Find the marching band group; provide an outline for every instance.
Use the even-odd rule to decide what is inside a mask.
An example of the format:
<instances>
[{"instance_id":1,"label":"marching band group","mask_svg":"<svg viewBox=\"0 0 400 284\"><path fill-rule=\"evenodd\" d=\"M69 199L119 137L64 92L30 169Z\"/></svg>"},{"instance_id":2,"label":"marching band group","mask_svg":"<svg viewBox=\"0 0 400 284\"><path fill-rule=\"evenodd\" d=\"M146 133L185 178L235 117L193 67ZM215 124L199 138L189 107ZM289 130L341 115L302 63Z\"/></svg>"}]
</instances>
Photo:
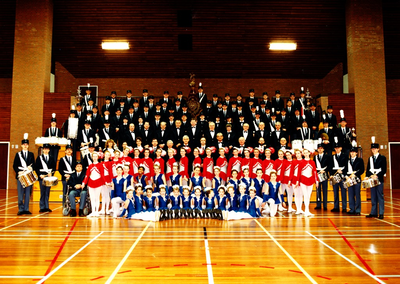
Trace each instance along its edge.
<instances>
[{"instance_id":1,"label":"marching band group","mask_svg":"<svg viewBox=\"0 0 400 284\"><path fill-rule=\"evenodd\" d=\"M371 146L372 155L368 161L365 180L361 181L361 176L365 171L363 160L357 156L358 150L354 132L346 126L347 122L342 111L339 126L330 106L321 117L313 104L305 111L306 100L303 89L298 100L291 94L285 105L279 91L275 91L275 97L270 101L267 93L259 102L254 96L254 90L250 88L248 100L244 101L239 93L233 102L228 93L222 101L215 94L209 102L200 85L197 95L203 110L198 119L190 117L185 100L180 91L173 103L167 91L157 104L145 89L140 101L134 99L128 89L126 99L118 100L115 91L107 98L100 115L89 90L80 103L71 110L71 115L64 124L64 135L71 142L66 146L65 155L59 160L58 169L62 178L64 195L63 205L70 204L70 216L77 216L75 198L80 196L79 216L84 216L85 200L90 197L91 218L103 215L155 221L171 218L213 218L229 220L267 216L275 216L278 210L312 217L309 206L313 187L317 188L316 209L327 210L327 189L328 179L332 182L334 193L334 206L332 212L344 212L361 215L360 183L371 188L371 213L365 217L377 217L384 219L383 184L386 171L386 158L379 154L379 147L374 137ZM51 212L48 201L53 175L56 170L59 146L43 143L42 154L34 161L34 154L29 151L29 142L27 134L22 141L22 150L15 155L14 164L18 187L19 215L29 214L29 199L33 181L39 179L40 191L40 212ZM45 137L61 137L61 130L57 128L54 113ZM81 161L75 161L78 147L82 155ZM350 211L346 211L348 198Z\"/></svg>"}]
</instances>

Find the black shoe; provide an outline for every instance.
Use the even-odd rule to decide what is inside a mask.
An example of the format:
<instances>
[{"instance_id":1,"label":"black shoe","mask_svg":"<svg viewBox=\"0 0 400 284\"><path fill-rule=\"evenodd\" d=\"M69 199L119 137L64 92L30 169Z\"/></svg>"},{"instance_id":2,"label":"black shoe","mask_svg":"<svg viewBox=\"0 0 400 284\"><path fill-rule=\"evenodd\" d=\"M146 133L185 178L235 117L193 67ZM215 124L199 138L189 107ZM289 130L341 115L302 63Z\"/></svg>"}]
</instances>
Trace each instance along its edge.
<instances>
[{"instance_id":1,"label":"black shoe","mask_svg":"<svg viewBox=\"0 0 400 284\"><path fill-rule=\"evenodd\" d=\"M347 213L347 209L342 209L342 213Z\"/></svg>"},{"instance_id":2,"label":"black shoe","mask_svg":"<svg viewBox=\"0 0 400 284\"><path fill-rule=\"evenodd\" d=\"M318 206L314 208L315 210L320 209L322 208L319 206Z\"/></svg>"},{"instance_id":3,"label":"black shoe","mask_svg":"<svg viewBox=\"0 0 400 284\"><path fill-rule=\"evenodd\" d=\"M333 212L339 212L341 211L337 208L334 208L330 211Z\"/></svg>"},{"instance_id":4,"label":"black shoe","mask_svg":"<svg viewBox=\"0 0 400 284\"><path fill-rule=\"evenodd\" d=\"M23 211L23 214L31 215L33 214L29 211Z\"/></svg>"},{"instance_id":5,"label":"black shoe","mask_svg":"<svg viewBox=\"0 0 400 284\"><path fill-rule=\"evenodd\" d=\"M51 213L53 211L51 209L47 208L45 209L47 213L48 212Z\"/></svg>"},{"instance_id":6,"label":"black shoe","mask_svg":"<svg viewBox=\"0 0 400 284\"><path fill-rule=\"evenodd\" d=\"M325 207L322 209L325 211L329 210Z\"/></svg>"},{"instance_id":7,"label":"black shoe","mask_svg":"<svg viewBox=\"0 0 400 284\"><path fill-rule=\"evenodd\" d=\"M79 217L85 217L85 216L82 209L79 209Z\"/></svg>"},{"instance_id":8,"label":"black shoe","mask_svg":"<svg viewBox=\"0 0 400 284\"><path fill-rule=\"evenodd\" d=\"M76 217L77 215L77 214L76 210L72 209L71 209L70 213L70 217Z\"/></svg>"},{"instance_id":9,"label":"black shoe","mask_svg":"<svg viewBox=\"0 0 400 284\"><path fill-rule=\"evenodd\" d=\"M379 215L378 219L379 218L380 219L384 219L384 215Z\"/></svg>"},{"instance_id":10,"label":"black shoe","mask_svg":"<svg viewBox=\"0 0 400 284\"><path fill-rule=\"evenodd\" d=\"M367 218L375 218L379 216L373 214L369 214L369 215L364 216Z\"/></svg>"},{"instance_id":11,"label":"black shoe","mask_svg":"<svg viewBox=\"0 0 400 284\"><path fill-rule=\"evenodd\" d=\"M19 216L24 214L24 211L18 211L17 215Z\"/></svg>"},{"instance_id":12,"label":"black shoe","mask_svg":"<svg viewBox=\"0 0 400 284\"><path fill-rule=\"evenodd\" d=\"M40 208L39 213L44 213L48 211L45 209L41 209Z\"/></svg>"},{"instance_id":13,"label":"black shoe","mask_svg":"<svg viewBox=\"0 0 400 284\"><path fill-rule=\"evenodd\" d=\"M347 214L351 214L352 215L356 214L355 211L348 211Z\"/></svg>"},{"instance_id":14,"label":"black shoe","mask_svg":"<svg viewBox=\"0 0 400 284\"><path fill-rule=\"evenodd\" d=\"M356 216L360 216L362 214L360 212L356 212L355 214Z\"/></svg>"}]
</instances>

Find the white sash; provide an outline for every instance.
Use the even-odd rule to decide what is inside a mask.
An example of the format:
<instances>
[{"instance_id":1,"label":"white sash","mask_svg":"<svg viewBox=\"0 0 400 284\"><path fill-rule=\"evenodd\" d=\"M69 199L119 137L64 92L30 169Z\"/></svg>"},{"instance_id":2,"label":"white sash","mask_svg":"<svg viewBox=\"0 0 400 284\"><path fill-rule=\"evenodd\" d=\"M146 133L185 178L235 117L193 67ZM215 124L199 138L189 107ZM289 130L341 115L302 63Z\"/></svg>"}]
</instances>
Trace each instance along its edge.
<instances>
[{"instance_id":1,"label":"white sash","mask_svg":"<svg viewBox=\"0 0 400 284\"><path fill-rule=\"evenodd\" d=\"M374 161L373 157L375 156L371 156L370 159L370 172L374 174L378 174L381 170L379 167L379 169L375 169L374 166Z\"/></svg>"},{"instance_id":2,"label":"white sash","mask_svg":"<svg viewBox=\"0 0 400 284\"><path fill-rule=\"evenodd\" d=\"M21 163L21 167L19 167L19 169L24 170L28 169L27 168L27 165L25 160L22 156L22 152L17 153L19 154L20 161ZM27 155L29 155L29 152L27 152Z\"/></svg>"},{"instance_id":3,"label":"white sash","mask_svg":"<svg viewBox=\"0 0 400 284\"><path fill-rule=\"evenodd\" d=\"M41 154L40 158L42 165L43 169L39 170L41 171L49 173L53 170L51 169L49 169L45 161L44 160L42 155Z\"/></svg>"},{"instance_id":4,"label":"white sash","mask_svg":"<svg viewBox=\"0 0 400 284\"><path fill-rule=\"evenodd\" d=\"M67 156L63 157L65 165L66 165L67 169L66 173L69 174L71 174L73 171L66 157ZM72 160L72 157L71 158Z\"/></svg>"},{"instance_id":5,"label":"white sash","mask_svg":"<svg viewBox=\"0 0 400 284\"><path fill-rule=\"evenodd\" d=\"M103 138L102 142L105 142L110 139L110 137L105 128L103 128L103 132L106 139L105 141Z\"/></svg>"},{"instance_id":6,"label":"white sash","mask_svg":"<svg viewBox=\"0 0 400 284\"><path fill-rule=\"evenodd\" d=\"M347 174L352 174L353 173L353 169L351 163L351 158L348 162L348 170Z\"/></svg>"}]
</instances>

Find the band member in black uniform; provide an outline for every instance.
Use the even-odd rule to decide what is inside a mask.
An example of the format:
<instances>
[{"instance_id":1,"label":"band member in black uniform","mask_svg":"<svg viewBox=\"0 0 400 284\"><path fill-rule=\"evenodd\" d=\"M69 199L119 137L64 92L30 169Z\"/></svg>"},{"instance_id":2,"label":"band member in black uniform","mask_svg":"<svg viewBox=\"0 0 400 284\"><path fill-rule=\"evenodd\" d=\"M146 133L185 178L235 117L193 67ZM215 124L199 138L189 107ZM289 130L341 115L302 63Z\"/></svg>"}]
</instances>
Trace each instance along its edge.
<instances>
[{"instance_id":1,"label":"band member in black uniform","mask_svg":"<svg viewBox=\"0 0 400 284\"><path fill-rule=\"evenodd\" d=\"M384 219L384 195L383 191L384 187L384 177L386 173L387 164L386 157L379 153L379 144L375 142L375 137L371 137L372 142L371 147L372 156L368 160L366 175L366 179L368 177L376 180L379 179L379 184L375 186L370 188L371 194L371 205L372 205L371 209L370 214L366 216L367 218L378 217L378 203L379 205L379 219Z\"/></svg>"},{"instance_id":2,"label":"band member in black uniform","mask_svg":"<svg viewBox=\"0 0 400 284\"><path fill-rule=\"evenodd\" d=\"M324 152L330 157L332 156L332 152L334 143L334 130L329 128L329 123L326 119L326 115L324 113L323 115L323 128L320 129L318 133L318 138L322 138L322 143L324 147Z\"/></svg>"},{"instance_id":3,"label":"band member in black uniform","mask_svg":"<svg viewBox=\"0 0 400 284\"><path fill-rule=\"evenodd\" d=\"M361 185L361 176L364 172L364 164L363 159L357 157L358 150L356 142L350 150L350 158L348 162L347 173L346 179L350 178L354 181L356 181L356 183L348 187L348 194L350 211L346 213L350 214L361 215L361 191L360 193Z\"/></svg>"},{"instance_id":4,"label":"band member in black uniform","mask_svg":"<svg viewBox=\"0 0 400 284\"><path fill-rule=\"evenodd\" d=\"M326 120L327 120L329 124L329 128L334 130L335 132L336 130L337 124L337 120L335 115L333 113L333 109L332 105L329 105L327 108Z\"/></svg>"},{"instance_id":5,"label":"band member in black uniform","mask_svg":"<svg viewBox=\"0 0 400 284\"><path fill-rule=\"evenodd\" d=\"M202 109L204 110L202 111L205 111L207 104L207 95L203 92L203 88L201 83L199 83L198 90L198 99Z\"/></svg>"},{"instance_id":6,"label":"band member in black uniform","mask_svg":"<svg viewBox=\"0 0 400 284\"><path fill-rule=\"evenodd\" d=\"M51 123L51 127L46 129L44 137L56 137L60 138L62 137L62 133L60 129L58 127L57 129L56 114L54 113L52 114ZM57 163L58 154L60 147L61 146L55 145L51 145L50 148L50 155L51 155L53 159L55 164Z\"/></svg>"},{"instance_id":7,"label":"band member in black uniform","mask_svg":"<svg viewBox=\"0 0 400 284\"><path fill-rule=\"evenodd\" d=\"M310 110L306 112L306 119L308 123L308 125L313 133L313 137L317 137L319 128L320 120L320 116L318 112L316 111L316 107L314 103L311 103L310 108Z\"/></svg>"},{"instance_id":8,"label":"band member in black uniform","mask_svg":"<svg viewBox=\"0 0 400 284\"><path fill-rule=\"evenodd\" d=\"M319 180L317 191L316 207L313 209L321 209L321 200L323 205L323 210L327 210L328 195L327 191L328 185L328 173L331 169L330 159L328 155L324 151L324 145L322 144L322 140L320 137L318 147L318 154L314 156L314 161L316 165L317 172L319 177L322 176L325 178L323 181Z\"/></svg>"},{"instance_id":9,"label":"band member in black uniform","mask_svg":"<svg viewBox=\"0 0 400 284\"><path fill-rule=\"evenodd\" d=\"M49 155L50 149L50 144L43 144L42 150L43 154L37 157L35 165L36 173L37 173L40 187L40 208L39 213L49 212L53 212L49 207L49 203L50 187L45 185L43 181L44 177L51 177L54 173L56 169L56 164L54 160L50 154Z\"/></svg>"},{"instance_id":10,"label":"band member in black uniform","mask_svg":"<svg viewBox=\"0 0 400 284\"><path fill-rule=\"evenodd\" d=\"M90 142L90 139L91 137L94 142L95 140L95 135L94 131L90 128L91 122L89 121L85 121L85 127L84 129L79 131L78 136L78 142L80 145L80 147L88 146Z\"/></svg>"},{"instance_id":11,"label":"band member in black uniform","mask_svg":"<svg viewBox=\"0 0 400 284\"><path fill-rule=\"evenodd\" d=\"M17 181L18 201L18 211L17 215L29 214L27 215L33 214L29 210L29 205L30 197L32 189L32 185L25 187L23 186L18 178L18 175L24 173L22 172L26 170L35 171L35 160L33 152L29 152L29 146L28 133L24 133L24 138L21 142L21 148L22 150L16 153L13 164L13 168L15 172Z\"/></svg>"},{"instance_id":12,"label":"band member in black uniform","mask_svg":"<svg viewBox=\"0 0 400 284\"><path fill-rule=\"evenodd\" d=\"M334 197L334 207L330 212L340 212L339 199L339 187L341 191L342 205L342 212L347 212L347 194L346 190L343 185L343 179L344 175L347 171L348 156L342 153L342 147L338 142L337 137L334 137L335 145L334 144L336 154L332 156L332 161L331 163L332 167L330 173L331 177L335 175L340 176L340 181L333 185Z\"/></svg>"},{"instance_id":13,"label":"band member in black uniform","mask_svg":"<svg viewBox=\"0 0 400 284\"><path fill-rule=\"evenodd\" d=\"M82 186L82 183L85 177L85 172L83 171L83 167L81 163L77 162L75 167L75 171L70 175L67 186L70 186L69 197L71 205L71 209L70 216L73 217L77 216L76 209L76 205L75 198L79 196L80 196L79 209L79 215L80 217L84 217L83 209L84 209L86 202L87 192L87 188Z\"/></svg>"},{"instance_id":14,"label":"band member in black uniform","mask_svg":"<svg viewBox=\"0 0 400 284\"><path fill-rule=\"evenodd\" d=\"M65 152L65 156L61 158L59 162L59 166L58 170L62 178L63 190L63 206L65 202L65 197L67 193L67 184L68 180L73 172L75 167L75 159L73 155L72 156L73 151L72 147L69 143L66 147Z\"/></svg>"},{"instance_id":15,"label":"band member in black uniform","mask_svg":"<svg viewBox=\"0 0 400 284\"><path fill-rule=\"evenodd\" d=\"M351 129L346 126L347 124L345 117L341 117L340 122L340 128L339 126L336 130L336 136L338 137L339 141L343 147L343 150L344 154L348 156L351 146L351 142L355 137L355 133L352 133Z\"/></svg>"}]
</instances>

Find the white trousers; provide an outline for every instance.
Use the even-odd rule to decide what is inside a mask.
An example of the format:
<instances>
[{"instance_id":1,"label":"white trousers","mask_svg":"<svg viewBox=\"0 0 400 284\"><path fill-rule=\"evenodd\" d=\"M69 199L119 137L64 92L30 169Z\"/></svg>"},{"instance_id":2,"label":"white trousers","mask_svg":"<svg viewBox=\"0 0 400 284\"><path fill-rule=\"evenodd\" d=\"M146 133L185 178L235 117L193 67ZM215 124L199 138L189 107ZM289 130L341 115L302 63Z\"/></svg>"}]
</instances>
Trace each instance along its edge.
<instances>
[{"instance_id":1,"label":"white trousers","mask_svg":"<svg viewBox=\"0 0 400 284\"><path fill-rule=\"evenodd\" d=\"M313 185L308 186L301 183L300 184L300 188L301 186L302 193L304 197L305 210L304 211L306 215L307 215L311 214L309 210L310 201L311 193L312 195Z\"/></svg>"},{"instance_id":2,"label":"white trousers","mask_svg":"<svg viewBox=\"0 0 400 284\"><path fill-rule=\"evenodd\" d=\"M101 190L102 202L102 212L103 210L106 214L109 208L110 202L110 197L111 187L104 185Z\"/></svg>"},{"instance_id":3,"label":"white trousers","mask_svg":"<svg viewBox=\"0 0 400 284\"><path fill-rule=\"evenodd\" d=\"M113 212L113 217L115 218L119 217L121 211L120 209L122 204L123 206L124 202L120 197L115 197L111 200Z\"/></svg>"},{"instance_id":4,"label":"white trousers","mask_svg":"<svg viewBox=\"0 0 400 284\"><path fill-rule=\"evenodd\" d=\"M96 188L88 187L89 191L90 198L91 202L92 209L92 213L96 214L99 212L100 202L100 194L103 186L101 186Z\"/></svg>"},{"instance_id":5,"label":"white trousers","mask_svg":"<svg viewBox=\"0 0 400 284\"><path fill-rule=\"evenodd\" d=\"M302 192L301 185L294 188L295 200L296 208L297 212L295 213L300 214L298 213L303 213L302 208L303 190Z\"/></svg>"}]
</instances>

